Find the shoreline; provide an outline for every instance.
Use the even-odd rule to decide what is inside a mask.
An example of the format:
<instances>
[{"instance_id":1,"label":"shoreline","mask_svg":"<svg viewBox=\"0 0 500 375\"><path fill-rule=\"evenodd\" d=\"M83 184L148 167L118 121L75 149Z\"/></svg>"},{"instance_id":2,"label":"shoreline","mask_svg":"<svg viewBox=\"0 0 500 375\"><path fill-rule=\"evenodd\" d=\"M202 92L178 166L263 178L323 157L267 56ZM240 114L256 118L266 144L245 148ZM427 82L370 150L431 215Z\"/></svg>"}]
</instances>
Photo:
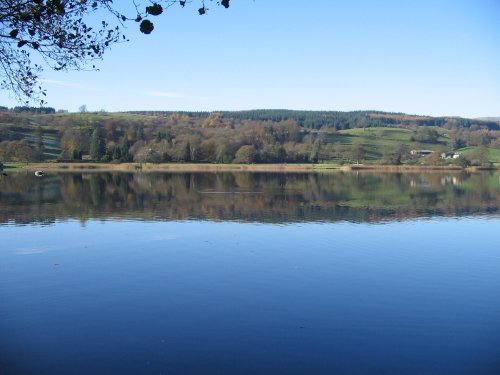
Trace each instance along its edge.
<instances>
[{"instance_id":1,"label":"shoreline","mask_svg":"<svg viewBox=\"0 0 500 375\"><path fill-rule=\"evenodd\" d=\"M39 170L61 172L79 172L83 171L88 172L271 172L279 173L322 172L336 172L340 171L349 172L385 172L400 173L437 172L470 172L497 171L499 168L491 167L472 167L464 168L457 166L433 166L411 165L368 165L310 164L213 164L191 163L122 163L118 164L104 163L60 163L42 162L40 163L30 163L26 164L12 163L14 166L4 165L5 169L34 171Z\"/></svg>"},{"instance_id":2,"label":"shoreline","mask_svg":"<svg viewBox=\"0 0 500 375\"><path fill-rule=\"evenodd\" d=\"M23 165L18 165L16 169L32 171L38 170L64 172L76 172L80 171L91 172L193 172L308 172L317 171L340 170L340 166L335 164L214 164L192 163L122 163L118 164L104 163L31 163Z\"/></svg>"}]
</instances>

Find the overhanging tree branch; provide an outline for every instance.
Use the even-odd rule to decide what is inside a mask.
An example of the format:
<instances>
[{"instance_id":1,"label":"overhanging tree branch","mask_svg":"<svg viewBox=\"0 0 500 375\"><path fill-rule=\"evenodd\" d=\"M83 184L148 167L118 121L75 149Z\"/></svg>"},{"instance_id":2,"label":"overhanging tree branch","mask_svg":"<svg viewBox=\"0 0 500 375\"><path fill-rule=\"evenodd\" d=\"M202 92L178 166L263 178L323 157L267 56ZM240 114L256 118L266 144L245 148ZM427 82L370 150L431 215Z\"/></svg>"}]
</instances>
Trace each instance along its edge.
<instances>
[{"instance_id":1,"label":"overhanging tree branch","mask_svg":"<svg viewBox=\"0 0 500 375\"><path fill-rule=\"evenodd\" d=\"M96 69L95 61L102 59L103 55L112 45L127 41L123 31L127 22L138 22L141 33L148 34L154 30L154 24L150 19L163 13L165 9L177 4L184 7L188 1L178 0L145 1L133 0L136 15L125 15L112 0L34 0L30 1L14 0L0 0L0 88L7 90L19 101L44 103L45 92L39 83L44 67L58 71ZM205 14L207 10L204 0L201 0L201 7L198 14ZM229 8L229 0L215 1L213 2ZM43 61L43 66L32 59L32 52Z\"/></svg>"}]
</instances>

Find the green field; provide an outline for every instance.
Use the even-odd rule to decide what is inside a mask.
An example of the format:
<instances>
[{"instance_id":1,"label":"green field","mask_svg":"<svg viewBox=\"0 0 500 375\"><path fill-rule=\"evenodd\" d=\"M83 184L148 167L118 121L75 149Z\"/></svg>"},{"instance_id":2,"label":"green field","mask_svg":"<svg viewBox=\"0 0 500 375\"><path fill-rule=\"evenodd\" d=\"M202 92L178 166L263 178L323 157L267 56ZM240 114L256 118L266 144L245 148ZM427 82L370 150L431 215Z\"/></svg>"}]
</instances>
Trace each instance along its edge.
<instances>
[{"instance_id":1,"label":"green field","mask_svg":"<svg viewBox=\"0 0 500 375\"><path fill-rule=\"evenodd\" d=\"M450 148L448 139L444 137L440 137L437 143L425 143L415 142L411 140L413 133L410 129L400 128L379 127L375 128L362 128L343 130L336 132L325 132L324 135L327 143L336 145L339 154L347 154L353 144L357 144L361 145L365 153L365 161L372 162L383 159L386 154L394 152L399 148L403 147L406 153L413 149L427 149L435 151L441 150L445 151Z\"/></svg>"},{"instance_id":2,"label":"green field","mask_svg":"<svg viewBox=\"0 0 500 375\"><path fill-rule=\"evenodd\" d=\"M499 149L489 148L482 148L486 153L486 157L488 161L497 167L500 167L500 151ZM471 158L473 158L475 154L481 152L481 148L477 147L466 147L459 150L457 150L465 156Z\"/></svg>"}]
</instances>

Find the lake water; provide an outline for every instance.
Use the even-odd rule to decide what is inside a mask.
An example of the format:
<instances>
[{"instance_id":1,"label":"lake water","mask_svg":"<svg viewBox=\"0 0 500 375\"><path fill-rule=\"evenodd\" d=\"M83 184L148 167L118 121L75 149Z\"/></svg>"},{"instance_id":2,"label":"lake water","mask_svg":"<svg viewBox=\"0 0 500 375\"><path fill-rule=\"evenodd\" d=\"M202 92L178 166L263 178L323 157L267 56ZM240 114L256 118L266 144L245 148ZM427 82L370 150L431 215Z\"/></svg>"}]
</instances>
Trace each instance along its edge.
<instances>
[{"instance_id":1,"label":"lake water","mask_svg":"<svg viewBox=\"0 0 500 375\"><path fill-rule=\"evenodd\" d=\"M0 179L0 375L161 374L356 374L495 375L500 374L500 174L374 174L370 173L298 174L243 173L135 174L63 173L38 178L26 173L12 173Z\"/></svg>"}]
</instances>

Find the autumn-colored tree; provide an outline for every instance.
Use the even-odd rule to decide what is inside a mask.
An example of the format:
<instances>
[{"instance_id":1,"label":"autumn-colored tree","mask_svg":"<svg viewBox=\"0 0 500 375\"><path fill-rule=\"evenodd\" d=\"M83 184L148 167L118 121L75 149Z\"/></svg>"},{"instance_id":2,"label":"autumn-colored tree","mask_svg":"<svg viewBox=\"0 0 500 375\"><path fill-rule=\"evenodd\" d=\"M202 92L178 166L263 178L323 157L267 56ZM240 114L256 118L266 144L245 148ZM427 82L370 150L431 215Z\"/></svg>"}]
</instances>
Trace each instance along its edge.
<instances>
[{"instance_id":1,"label":"autumn-colored tree","mask_svg":"<svg viewBox=\"0 0 500 375\"><path fill-rule=\"evenodd\" d=\"M256 150L254 146L252 145L242 145L236 153L233 163L244 164L250 164L254 162L255 160L256 154Z\"/></svg>"},{"instance_id":2,"label":"autumn-colored tree","mask_svg":"<svg viewBox=\"0 0 500 375\"><path fill-rule=\"evenodd\" d=\"M34 148L30 146L26 140L22 140L18 141L6 141L0 142L0 160L6 161L21 162L29 162L37 160L37 156Z\"/></svg>"}]
</instances>

